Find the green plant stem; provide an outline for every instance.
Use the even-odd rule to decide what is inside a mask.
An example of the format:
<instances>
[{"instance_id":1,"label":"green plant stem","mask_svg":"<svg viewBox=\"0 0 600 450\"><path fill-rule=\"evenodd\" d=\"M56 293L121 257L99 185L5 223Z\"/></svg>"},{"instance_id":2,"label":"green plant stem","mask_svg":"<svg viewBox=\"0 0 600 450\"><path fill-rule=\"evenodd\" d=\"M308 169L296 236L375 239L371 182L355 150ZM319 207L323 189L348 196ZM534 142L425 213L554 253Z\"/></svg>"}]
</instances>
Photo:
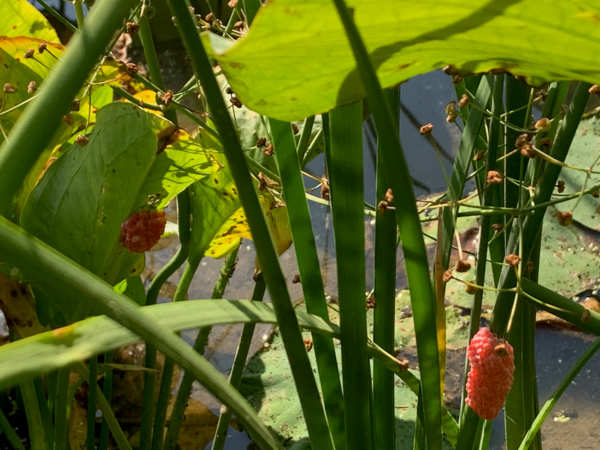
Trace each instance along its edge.
<instances>
[{"instance_id":1,"label":"green plant stem","mask_svg":"<svg viewBox=\"0 0 600 450\"><path fill-rule=\"evenodd\" d=\"M329 316L315 238L313 232L300 165L300 156L297 152L290 123L270 119L270 124L284 196L287 206L287 210L306 307L308 312L328 320ZM344 424L344 403L333 339L316 334L312 336L324 403L329 426L336 449L341 450L345 449ZM305 123L305 130L310 125Z\"/></svg>"},{"instance_id":2,"label":"green plant stem","mask_svg":"<svg viewBox=\"0 0 600 450\"><path fill-rule=\"evenodd\" d=\"M70 369L68 366L59 370L57 382L55 409L55 421L54 419L55 428L54 449L66 449L68 440L68 417L67 412L69 395L68 397L70 374Z\"/></svg>"},{"instance_id":3,"label":"green plant stem","mask_svg":"<svg viewBox=\"0 0 600 450\"><path fill-rule=\"evenodd\" d=\"M89 359L89 369L88 392L87 428L87 450L95 450L95 434L97 394L97 382L96 384L98 369L97 357L95 356Z\"/></svg>"},{"instance_id":4,"label":"green plant stem","mask_svg":"<svg viewBox=\"0 0 600 450\"><path fill-rule=\"evenodd\" d=\"M103 394L109 406L110 406L112 399L113 369L109 369L104 373L103 384ZM108 424L103 414L102 420L100 440L98 450L107 450L109 442L109 429ZM113 352L112 351L105 353L104 360L105 364L111 364L113 360Z\"/></svg>"},{"instance_id":5,"label":"green plant stem","mask_svg":"<svg viewBox=\"0 0 600 450\"><path fill-rule=\"evenodd\" d=\"M177 18L179 32L190 57L197 79L201 81L213 120L216 126L250 226L260 264L280 323L285 325L280 330L295 381L312 445L321 450L331 450L333 446L330 437L324 410L290 297L272 240L249 173L243 151L214 75L210 62L196 29L196 26L183 0L168 0L173 15Z\"/></svg>"},{"instance_id":6,"label":"green plant stem","mask_svg":"<svg viewBox=\"0 0 600 450\"><path fill-rule=\"evenodd\" d=\"M311 134L315 120L315 116L311 116L305 119L304 124L297 147L297 152L299 161L303 161L309 146Z\"/></svg>"},{"instance_id":7,"label":"green plant stem","mask_svg":"<svg viewBox=\"0 0 600 450\"><path fill-rule=\"evenodd\" d=\"M73 2L77 20L78 26L80 30L83 28L85 19L83 11L83 0L76 0Z\"/></svg>"},{"instance_id":8,"label":"green plant stem","mask_svg":"<svg viewBox=\"0 0 600 450\"><path fill-rule=\"evenodd\" d=\"M37 400L45 436L46 448L48 450L52 450L54 435L54 427L51 413L48 407L42 379L39 377L33 380Z\"/></svg>"},{"instance_id":9,"label":"green plant stem","mask_svg":"<svg viewBox=\"0 0 600 450\"><path fill-rule=\"evenodd\" d=\"M319 146L323 138L324 130L320 129L316 134L314 138L310 144L301 162L301 166L303 170L307 164L318 154L319 150Z\"/></svg>"},{"instance_id":10,"label":"green plant stem","mask_svg":"<svg viewBox=\"0 0 600 450\"><path fill-rule=\"evenodd\" d=\"M395 342L395 297L396 275L396 250L397 232L395 215L391 213L383 214L379 211L376 216L375 231L375 246L374 297L377 305L374 310L373 341L388 353L393 353ZM375 363L373 367L373 417L376 448L395 450L395 394L394 375L382 365ZM376 180L376 202L385 199L385 195L389 185L388 178L378 142L378 150ZM394 115L399 121L399 88L394 88L387 91L387 98Z\"/></svg>"},{"instance_id":11,"label":"green plant stem","mask_svg":"<svg viewBox=\"0 0 600 450\"><path fill-rule=\"evenodd\" d=\"M49 5L46 1L42 0L35 0L41 4L44 9L69 30L74 33L77 32L77 28L57 11Z\"/></svg>"},{"instance_id":12,"label":"green plant stem","mask_svg":"<svg viewBox=\"0 0 600 450\"><path fill-rule=\"evenodd\" d=\"M230 385L235 389L239 389L255 328L255 324L245 324L243 328L229 378ZM230 422L232 417L232 413L230 409L222 406L212 445L211 450L223 450L226 440ZM251 298L253 301L262 302L266 288L263 276L259 275ZM165 446L165 450L171 450L172 447Z\"/></svg>"},{"instance_id":13,"label":"green plant stem","mask_svg":"<svg viewBox=\"0 0 600 450\"><path fill-rule=\"evenodd\" d=\"M25 273L35 274L34 278L28 278L33 284L41 286L75 301L85 298L92 306L96 313L104 314L128 328L139 337L151 343L185 369L192 371L198 380L223 403L229 406L259 445L266 449L282 449L281 444L262 423L254 410L242 396L230 387L217 370L172 332L141 312L139 305L127 298L114 292L112 287L47 245L17 227L8 220L0 218L0 255L3 260L18 267Z\"/></svg>"},{"instance_id":14,"label":"green plant stem","mask_svg":"<svg viewBox=\"0 0 600 450\"><path fill-rule=\"evenodd\" d=\"M334 0L337 9L351 44L361 78L382 144L384 162L390 173L394 174L390 181L394 193L397 218L404 252L406 256L406 270L411 294L417 343L419 365L422 373L421 386L425 421L423 425L427 439L429 450L439 450L442 444L441 429L441 411L440 372L436 324L436 299L431 285L426 247L424 243L410 175L399 139L398 129L380 86L375 70L371 65L368 52L356 26L343 0Z\"/></svg>"},{"instance_id":15,"label":"green plant stem","mask_svg":"<svg viewBox=\"0 0 600 450\"><path fill-rule=\"evenodd\" d=\"M68 112L74 98L90 72L95 66L99 56L103 53L113 34L120 26L134 2L133 0L105 0L97 4L89 14L88 23L80 32L76 33L62 57L62 61L51 71L44 83L44 88L25 110L11 132L11 139L3 144L0 151L0 215L10 218L13 213L13 200L23 181L43 150L49 143L53 133L60 123L62 116Z\"/></svg>"},{"instance_id":16,"label":"green plant stem","mask_svg":"<svg viewBox=\"0 0 600 450\"><path fill-rule=\"evenodd\" d=\"M575 378L591 358L600 348L600 338L597 338L594 342L577 361L568 374L563 380L544 405L536 417L534 421L520 445L518 450L528 450L536 438L543 423L564 392L571 384Z\"/></svg>"},{"instance_id":17,"label":"green plant stem","mask_svg":"<svg viewBox=\"0 0 600 450\"><path fill-rule=\"evenodd\" d=\"M26 450L17 434L13 428L10 424L3 411L0 408L0 429L14 450Z\"/></svg>"}]
</instances>

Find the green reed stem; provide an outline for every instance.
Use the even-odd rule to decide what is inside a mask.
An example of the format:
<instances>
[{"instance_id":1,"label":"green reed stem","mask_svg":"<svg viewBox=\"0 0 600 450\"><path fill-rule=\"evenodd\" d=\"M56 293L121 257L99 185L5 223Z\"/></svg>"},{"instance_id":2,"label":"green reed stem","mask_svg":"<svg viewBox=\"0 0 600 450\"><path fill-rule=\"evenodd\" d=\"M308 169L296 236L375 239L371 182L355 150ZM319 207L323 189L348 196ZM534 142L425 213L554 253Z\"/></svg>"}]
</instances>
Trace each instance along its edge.
<instances>
[{"instance_id":1,"label":"green reed stem","mask_svg":"<svg viewBox=\"0 0 600 450\"><path fill-rule=\"evenodd\" d=\"M178 28L185 46L191 59L191 63L197 78L201 81L213 120L216 125L250 226L261 268L271 295L279 323L283 325L280 330L295 381L312 445L321 450L329 450L333 448L323 407L315 380L286 284L270 234L248 170L246 161L235 130L214 75L210 62L196 29L194 21L188 10L184 0L169 0L168 3L178 22Z\"/></svg>"},{"instance_id":2,"label":"green reed stem","mask_svg":"<svg viewBox=\"0 0 600 450\"><path fill-rule=\"evenodd\" d=\"M299 161L303 161L309 146L312 131L315 120L315 116L311 116L305 119L304 125L297 147L297 152Z\"/></svg>"},{"instance_id":3,"label":"green reed stem","mask_svg":"<svg viewBox=\"0 0 600 450\"><path fill-rule=\"evenodd\" d=\"M35 0L41 4L44 9L69 30L74 33L77 31L77 28L57 11L49 5L46 1L42 0Z\"/></svg>"},{"instance_id":4,"label":"green reed stem","mask_svg":"<svg viewBox=\"0 0 600 450\"><path fill-rule=\"evenodd\" d=\"M70 371L70 367L63 367L58 373L55 409L55 418L54 422L55 426L54 449L66 449L68 440L68 427L67 402L69 398L68 391L69 391Z\"/></svg>"},{"instance_id":5,"label":"green reed stem","mask_svg":"<svg viewBox=\"0 0 600 450\"><path fill-rule=\"evenodd\" d=\"M89 359L89 369L88 392L87 426L87 450L96 450L95 439L96 413L97 383L96 383L98 371L97 355Z\"/></svg>"},{"instance_id":6,"label":"green reed stem","mask_svg":"<svg viewBox=\"0 0 600 450\"><path fill-rule=\"evenodd\" d=\"M255 328L255 324L245 324L242 331L237 351L234 360L229 378L230 385L235 389L239 388L246 363ZM232 412L228 407L222 406L212 445L211 450L223 450L227 438L227 434L232 416ZM251 298L253 301L262 302L266 288L263 276L259 275ZM167 446L165 450L172 450Z\"/></svg>"},{"instance_id":7,"label":"green reed stem","mask_svg":"<svg viewBox=\"0 0 600 450\"><path fill-rule=\"evenodd\" d=\"M25 110L11 132L11 140L3 144L0 151L0 214L6 217L11 217L13 213L13 200L23 181L43 150L49 143L53 133L60 123L62 116L68 112L72 102L90 72L96 65L99 55L103 54L114 33L120 26L134 2L133 0L107 0L98 3L89 14L88 22L81 32L76 33L62 57L62 62L58 63L44 82L44 88Z\"/></svg>"},{"instance_id":8,"label":"green reed stem","mask_svg":"<svg viewBox=\"0 0 600 450\"><path fill-rule=\"evenodd\" d=\"M105 372L103 379L103 394L109 406L110 406L112 399L113 371L114 370L110 369ZM100 440L98 448L100 450L107 450L109 442L109 429L108 424L103 414L101 429ZM112 351L105 353L104 360L105 364L111 364L113 361L113 352Z\"/></svg>"},{"instance_id":9,"label":"green reed stem","mask_svg":"<svg viewBox=\"0 0 600 450\"><path fill-rule=\"evenodd\" d=\"M83 28L85 19L83 11L83 0L76 0L73 2L77 20L79 30Z\"/></svg>"},{"instance_id":10,"label":"green reed stem","mask_svg":"<svg viewBox=\"0 0 600 450\"><path fill-rule=\"evenodd\" d=\"M5 437L14 450L25 450L23 444L15 431L9 422L4 413L0 408L0 429L3 433Z\"/></svg>"},{"instance_id":11,"label":"green reed stem","mask_svg":"<svg viewBox=\"0 0 600 450\"><path fill-rule=\"evenodd\" d=\"M33 381L42 423L44 430L46 446L46 450L52 450L54 438L54 427L52 415L48 407L46 395L41 377L36 377Z\"/></svg>"}]
</instances>

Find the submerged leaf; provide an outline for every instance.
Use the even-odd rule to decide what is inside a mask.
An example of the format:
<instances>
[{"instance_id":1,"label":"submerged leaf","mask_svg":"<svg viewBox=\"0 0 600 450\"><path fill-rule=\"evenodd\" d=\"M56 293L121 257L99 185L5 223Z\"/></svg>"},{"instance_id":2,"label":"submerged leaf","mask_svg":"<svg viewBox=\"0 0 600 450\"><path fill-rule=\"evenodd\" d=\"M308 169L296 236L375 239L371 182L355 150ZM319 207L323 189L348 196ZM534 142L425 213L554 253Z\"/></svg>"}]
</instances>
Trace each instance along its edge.
<instances>
[{"instance_id":1,"label":"submerged leaf","mask_svg":"<svg viewBox=\"0 0 600 450\"><path fill-rule=\"evenodd\" d=\"M507 71L515 75L527 77L529 82L538 85L544 81L577 79L597 83L600 78L599 62L600 46L600 9L596 2L552 0L475 0L466 2L453 0L428 0L417 2L406 0L348 0L383 87L390 87L414 76L452 64L458 72ZM294 120L330 110L337 106L351 103L365 97L353 55L332 2L320 0L279 0L267 3L258 13L247 36L234 45L215 35L210 35L214 55L242 103L261 114L287 121Z\"/></svg>"}]
</instances>

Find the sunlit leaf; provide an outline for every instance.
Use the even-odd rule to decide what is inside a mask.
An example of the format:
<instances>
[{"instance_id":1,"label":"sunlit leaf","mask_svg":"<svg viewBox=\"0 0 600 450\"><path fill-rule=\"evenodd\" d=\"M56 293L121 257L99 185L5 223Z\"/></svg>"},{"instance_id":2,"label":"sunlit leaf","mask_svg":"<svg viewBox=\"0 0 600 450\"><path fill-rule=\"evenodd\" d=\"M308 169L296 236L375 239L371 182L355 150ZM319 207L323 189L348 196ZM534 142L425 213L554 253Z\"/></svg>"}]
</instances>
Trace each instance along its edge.
<instances>
[{"instance_id":1,"label":"sunlit leaf","mask_svg":"<svg viewBox=\"0 0 600 450\"><path fill-rule=\"evenodd\" d=\"M10 37L19 36L28 36L44 40L48 42L58 43L59 40L54 29L39 11L31 4L26 0L7 0L0 3L0 32L0 36L6 36Z\"/></svg>"},{"instance_id":2,"label":"sunlit leaf","mask_svg":"<svg viewBox=\"0 0 600 450\"><path fill-rule=\"evenodd\" d=\"M600 8L597 2L550 0L541 3L537 0L478 0L468 1L446 0L428 0L417 2L406 0L348 0L383 86L388 87L418 75L450 64L467 73L500 70L527 77L531 83L539 84L543 81L579 79L595 83L600 80L600 26ZM300 119L363 98L364 94L353 56L332 2L320 0L279 0L266 3L259 11L247 36L236 44L214 35L210 36L215 56L237 95L244 104L259 113L287 121Z\"/></svg>"}]
</instances>

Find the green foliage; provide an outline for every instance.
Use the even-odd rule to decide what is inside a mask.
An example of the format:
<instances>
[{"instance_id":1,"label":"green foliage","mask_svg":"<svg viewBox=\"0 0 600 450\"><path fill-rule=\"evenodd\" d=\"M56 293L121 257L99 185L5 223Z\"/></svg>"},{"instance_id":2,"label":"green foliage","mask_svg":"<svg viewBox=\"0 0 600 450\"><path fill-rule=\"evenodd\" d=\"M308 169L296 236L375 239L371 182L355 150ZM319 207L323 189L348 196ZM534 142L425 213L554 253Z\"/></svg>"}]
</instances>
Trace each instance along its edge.
<instances>
[{"instance_id":1,"label":"green foliage","mask_svg":"<svg viewBox=\"0 0 600 450\"><path fill-rule=\"evenodd\" d=\"M14 37L17 36L25 36L42 40L53 43L58 43L59 40L54 29L37 9L26 0L15 0L8 2L3 2L0 6L0 16L2 20L0 23L0 36Z\"/></svg>"}]
</instances>

